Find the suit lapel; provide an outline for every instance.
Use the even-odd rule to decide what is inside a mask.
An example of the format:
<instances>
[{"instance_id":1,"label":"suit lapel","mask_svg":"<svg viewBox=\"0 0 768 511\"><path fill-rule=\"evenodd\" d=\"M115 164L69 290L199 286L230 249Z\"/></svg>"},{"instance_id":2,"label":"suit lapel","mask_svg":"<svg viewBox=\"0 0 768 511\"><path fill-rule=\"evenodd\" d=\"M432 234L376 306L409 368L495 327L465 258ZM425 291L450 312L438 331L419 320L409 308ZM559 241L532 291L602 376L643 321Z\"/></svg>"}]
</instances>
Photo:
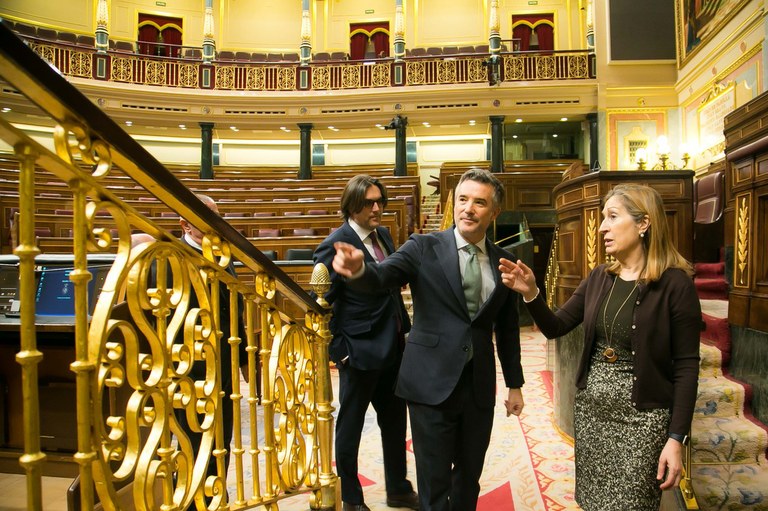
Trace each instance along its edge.
<instances>
[{"instance_id":1,"label":"suit lapel","mask_svg":"<svg viewBox=\"0 0 768 511\"><path fill-rule=\"evenodd\" d=\"M395 252L394 242L388 229L382 227L376 228L377 235L379 239L383 243L388 255Z\"/></svg>"}]
</instances>

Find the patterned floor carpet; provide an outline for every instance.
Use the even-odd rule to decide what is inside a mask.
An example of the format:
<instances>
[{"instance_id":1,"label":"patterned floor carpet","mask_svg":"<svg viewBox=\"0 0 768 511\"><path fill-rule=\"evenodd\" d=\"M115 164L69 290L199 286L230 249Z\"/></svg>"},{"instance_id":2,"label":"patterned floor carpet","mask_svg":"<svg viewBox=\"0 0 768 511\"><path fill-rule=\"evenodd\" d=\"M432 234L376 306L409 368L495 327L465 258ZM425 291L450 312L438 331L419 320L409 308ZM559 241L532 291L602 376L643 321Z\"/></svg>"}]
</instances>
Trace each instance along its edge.
<instances>
[{"instance_id":1,"label":"patterned floor carpet","mask_svg":"<svg viewBox=\"0 0 768 511\"><path fill-rule=\"evenodd\" d=\"M525 409L521 417L505 417L503 402L506 394L500 369L498 374L499 392L494 428L482 478L478 511L559 511L580 509L573 500L574 470L572 445L554 429L552 421L551 377L546 367L546 341L542 335L531 328L524 328L521 333L526 384L524 388ZM359 460L361 480L364 488L366 503L373 511L390 509L386 505L380 438L372 407L366 419ZM298 498L280 503L280 510L299 511L307 510L307 499ZM415 483L415 465L412 452L408 454L410 479ZM332 370L334 391L337 396L337 374Z\"/></svg>"}]
</instances>

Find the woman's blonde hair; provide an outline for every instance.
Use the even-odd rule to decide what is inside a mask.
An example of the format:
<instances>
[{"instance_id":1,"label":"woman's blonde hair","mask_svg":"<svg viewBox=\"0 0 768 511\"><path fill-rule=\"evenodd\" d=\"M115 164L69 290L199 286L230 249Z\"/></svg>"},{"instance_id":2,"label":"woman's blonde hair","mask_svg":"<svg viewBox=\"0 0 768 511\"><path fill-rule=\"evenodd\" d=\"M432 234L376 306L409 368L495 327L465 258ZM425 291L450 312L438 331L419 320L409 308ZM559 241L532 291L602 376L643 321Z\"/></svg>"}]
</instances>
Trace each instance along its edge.
<instances>
[{"instance_id":1,"label":"woman's blonde hair","mask_svg":"<svg viewBox=\"0 0 768 511\"><path fill-rule=\"evenodd\" d=\"M637 224L647 217L650 225L642 238L642 244L646 258L646 266L639 280L650 282L658 280L665 271L670 268L678 268L684 270L688 275L693 275L693 269L691 265L677 250L672 241L661 196L656 190L646 185L630 184L620 184L607 193L604 199L604 203L612 197L618 198ZM608 266L607 271L616 274L620 271L620 263L616 261Z\"/></svg>"}]
</instances>

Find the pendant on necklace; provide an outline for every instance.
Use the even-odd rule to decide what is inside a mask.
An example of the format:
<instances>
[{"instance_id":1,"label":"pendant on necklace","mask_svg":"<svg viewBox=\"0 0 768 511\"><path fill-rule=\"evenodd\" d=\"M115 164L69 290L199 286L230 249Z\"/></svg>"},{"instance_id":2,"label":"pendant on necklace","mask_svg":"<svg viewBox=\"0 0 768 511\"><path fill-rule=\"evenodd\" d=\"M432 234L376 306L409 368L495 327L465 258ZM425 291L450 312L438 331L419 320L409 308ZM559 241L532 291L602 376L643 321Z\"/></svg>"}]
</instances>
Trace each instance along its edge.
<instances>
[{"instance_id":1,"label":"pendant on necklace","mask_svg":"<svg viewBox=\"0 0 768 511\"><path fill-rule=\"evenodd\" d=\"M611 347L607 347L603 352L603 356L606 362L610 363L614 363L618 360L618 356L615 350Z\"/></svg>"}]
</instances>

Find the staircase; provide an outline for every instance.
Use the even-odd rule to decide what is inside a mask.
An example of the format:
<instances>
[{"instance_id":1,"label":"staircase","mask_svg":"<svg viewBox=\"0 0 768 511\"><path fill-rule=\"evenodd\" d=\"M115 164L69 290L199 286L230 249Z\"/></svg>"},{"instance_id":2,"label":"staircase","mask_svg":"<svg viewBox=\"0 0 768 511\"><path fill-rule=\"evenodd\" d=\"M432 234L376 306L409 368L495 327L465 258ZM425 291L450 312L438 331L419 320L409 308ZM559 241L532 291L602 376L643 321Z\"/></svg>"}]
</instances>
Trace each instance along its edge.
<instances>
[{"instance_id":1,"label":"staircase","mask_svg":"<svg viewBox=\"0 0 768 511\"><path fill-rule=\"evenodd\" d=\"M695 263L695 275L694 282L696 286L700 299L723 300L728 300L728 284L725 278L725 263L721 261L713 263Z\"/></svg>"},{"instance_id":2,"label":"staircase","mask_svg":"<svg viewBox=\"0 0 768 511\"><path fill-rule=\"evenodd\" d=\"M768 511L768 462L765 457L768 446L768 429L752 417L749 408L750 388L727 375L727 366L730 355L730 334L727 317L727 301L703 299L702 306L706 329L702 335L699 388L692 428L692 464L691 473L695 495L700 509L704 511L739 510ZM719 285L712 284L723 271L706 265L704 276L696 285L701 297L720 292ZM699 278L699 265L697 265L697 281Z\"/></svg>"},{"instance_id":3,"label":"staircase","mask_svg":"<svg viewBox=\"0 0 768 511\"><path fill-rule=\"evenodd\" d=\"M421 231L423 233L433 232L439 230L443 219L442 208L440 201L440 196L435 194L422 197L421 212L422 212Z\"/></svg>"},{"instance_id":4,"label":"staircase","mask_svg":"<svg viewBox=\"0 0 768 511\"><path fill-rule=\"evenodd\" d=\"M435 194L422 197L421 208L421 227L420 232L423 233L433 232L439 230L442 222L443 216L441 209L440 196ZM405 286L401 291L405 307L412 319L413 316L412 305L412 299L409 286Z\"/></svg>"}]
</instances>

